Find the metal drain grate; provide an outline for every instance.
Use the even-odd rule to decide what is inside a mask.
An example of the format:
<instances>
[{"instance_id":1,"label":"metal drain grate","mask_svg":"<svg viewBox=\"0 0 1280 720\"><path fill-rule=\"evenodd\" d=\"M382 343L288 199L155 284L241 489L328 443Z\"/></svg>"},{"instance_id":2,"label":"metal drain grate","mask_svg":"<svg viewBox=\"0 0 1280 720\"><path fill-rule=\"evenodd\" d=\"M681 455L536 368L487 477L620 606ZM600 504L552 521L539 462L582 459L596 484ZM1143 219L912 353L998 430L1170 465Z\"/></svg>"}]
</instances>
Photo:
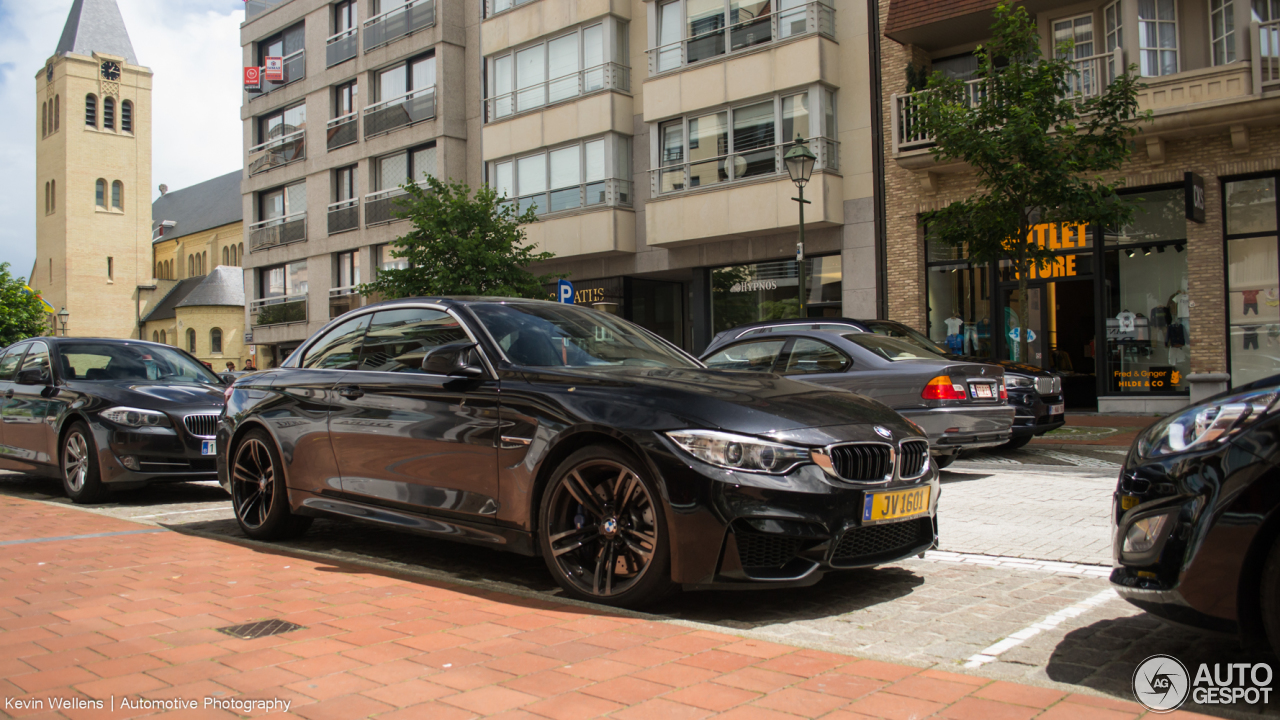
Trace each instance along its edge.
<instances>
[{"instance_id":1,"label":"metal drain grate","mask_svg":"<svg viewBox=\"0 0 1280 720\"><path fill-rule=\"evenodd\" d=\"M276 619L232 626L216 629L220 632L242 639L253 639L285 633L304 628L303 626L290 622Z\"/></svg>"}]
</instances>

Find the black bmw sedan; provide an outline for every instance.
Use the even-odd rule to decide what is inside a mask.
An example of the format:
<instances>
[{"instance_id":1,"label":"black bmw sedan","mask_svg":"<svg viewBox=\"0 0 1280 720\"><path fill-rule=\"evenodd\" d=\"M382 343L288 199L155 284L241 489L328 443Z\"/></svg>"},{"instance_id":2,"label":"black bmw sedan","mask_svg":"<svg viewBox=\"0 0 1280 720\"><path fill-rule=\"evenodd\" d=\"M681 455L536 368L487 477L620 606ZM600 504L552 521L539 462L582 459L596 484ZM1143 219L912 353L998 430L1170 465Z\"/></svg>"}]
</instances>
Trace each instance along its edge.
<instances>
[{"instance_id":1,"label":"black bmw sedan","mask_svg":"<svg viewBox=\"0 0 1280 720\"><path fill-rule=\"evenodd\" d=\"M110 489L130 489L164 481L206 481L216 479L215 429L224 402L224 387L220 379L187 353L168 345L132 340L45 337L17 343L0 352L0 468L61 478L67 495L76 503L102 502Z\"/></svg>"},{"instance_id":2,"label":"black bmw sedan","mask_svg":"<svg viewBox=\"0 0 1280 720\"><path fill-rule=\"evenodd\" d=\"M609 604L637 606L660 597L675 585L687 588L755 584L808 585L830 570L877 565L922 552L935 544L939 483L922 433L875 400L778 377L714 371L651 333L605 313L537 300L416 298L372 305L333 320L276 369L237 379L218 430L220 482L230 491L238 522L249 537L271 540L298 535L318 516L349 518L542 558L568 595Z\"/></svg>"},{"instance_id":3,"label":"black bmw sedan","mask_svg":"<svg viewBox=\"0 0 1280 720\"><path fill-rule=\"evenodd\" d=\"M1115 521L1113 586L1123 598L1153 614L1178 623L1239 634L1243 638L1267 638L1273 650L1280 651L1280 468L1280 375L1235 389L1166 417L1141 434L1129 451L1114 494L1113 515Z\"/></svg>"}]
</instances>

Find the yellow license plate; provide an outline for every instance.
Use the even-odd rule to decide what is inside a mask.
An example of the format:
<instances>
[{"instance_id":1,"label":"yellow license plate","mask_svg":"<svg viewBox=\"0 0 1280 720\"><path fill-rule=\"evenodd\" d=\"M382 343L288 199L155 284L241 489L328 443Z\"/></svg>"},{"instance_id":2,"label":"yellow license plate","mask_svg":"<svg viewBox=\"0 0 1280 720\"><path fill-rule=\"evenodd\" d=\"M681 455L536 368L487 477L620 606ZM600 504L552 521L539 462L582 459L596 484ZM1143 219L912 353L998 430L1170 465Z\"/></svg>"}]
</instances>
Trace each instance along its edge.
<instances>
[{"instance_id":1,"label":"yellow license plate","mask_svg":"<svg viewBox=\"0 0 1280 720\"><path fill-rule=\"evenodd\" d=\"M870 493L866 493L862 520L864 524L904 519L927 514L929 509L930 493L930 486L926 485L919 487L905 490Z\"/></svg>"},{"instance_id":2,"label":"yellow license plate","mask_svg":"<svg viewBox=\"0 0 1280 720\"><path fill-rule=\"evenodd\" d=\"M1121 496L1121 509L1126 511L1134 507L1139 504L1139 498L1134 496Z\"/></svg>"}]
</instances>

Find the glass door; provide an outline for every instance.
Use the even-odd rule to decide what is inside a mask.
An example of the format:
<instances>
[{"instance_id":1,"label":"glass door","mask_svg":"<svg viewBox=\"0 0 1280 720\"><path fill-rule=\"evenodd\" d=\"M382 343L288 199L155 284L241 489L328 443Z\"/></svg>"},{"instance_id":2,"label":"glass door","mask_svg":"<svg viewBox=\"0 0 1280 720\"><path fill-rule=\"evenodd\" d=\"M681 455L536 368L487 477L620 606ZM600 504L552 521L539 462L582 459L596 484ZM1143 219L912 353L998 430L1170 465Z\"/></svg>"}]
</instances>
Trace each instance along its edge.
<instances>
[{"instance_id":1,"label":"glass door","mask_svg":"<svg viewBox=\"0 0 1280 720\"><path fill-rule=\"evenodd\" d=\"M1018 362L1023 362L1040 367L1046 367L1046 335L1043 329L1046 325L1044 316L1046 308L1042 300L1045 288L1043 284L1028 285L1027 291L1028 317L1024 328L1021 319L1021 299L1017 286L1006 287L1000 292L1003 306L1001 333L1005 352L1003 357L997 358ZM1021 337L1025 333L1028 340L1029 358L1021 358Z\"/></svg>"}]
</instances>

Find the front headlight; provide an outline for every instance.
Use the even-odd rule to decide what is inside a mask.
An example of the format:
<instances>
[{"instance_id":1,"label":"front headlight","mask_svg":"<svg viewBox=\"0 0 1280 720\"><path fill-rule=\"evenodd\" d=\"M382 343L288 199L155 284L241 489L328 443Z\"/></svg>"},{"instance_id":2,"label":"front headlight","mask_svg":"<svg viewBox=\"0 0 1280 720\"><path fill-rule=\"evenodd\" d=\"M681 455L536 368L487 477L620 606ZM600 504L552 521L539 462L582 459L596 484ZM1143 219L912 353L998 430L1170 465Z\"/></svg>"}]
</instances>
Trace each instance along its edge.
<instances>
[{"instance_id":1,"label":"front headlight","mask_svg":"<svg viewBox=\"0 0 1280 720\"><path fill-rule=\"evenodd\" d=\"M1035 379L1031 377L1011 374L1004 375L1006 386L1009 388L1031 388L1035 386Z\"/></svg>"},{"instance_id":2,"label":"front headlight","mask_svg":"<svg viewBox=\"0 0 1280 720\"><path fill-rule=\"evenodd\" d=\"M1140 437L1137 446L1140 457L1153 458L1198 451L1222 444L1262 419L1273 409L1280 394L1276 389L1242 393L1188 408L1159 422Z\"/></svg>"},{"instance_id":3,"label":"front headlight","mask_svg":"<svg viewBox=\"0 0 1280 720\"><path fill-rule=\"evenodd\" d=\"M752 437L710 430L667 431L666 435L692 456L707 463L728 469L775 474L783 474L799 464L810 460L809 449L771 442Z\"/></svg>"},{"instance_id":4,"label":"front headlight","mask_svg":"<svg viewBox=\"0 0 1280 720\"><path fill-rule=\"evenodd\" d=\"M157 411L124 407L115 407L99 413L101 417L111 422L128 427L167 427L171 426L168 416L163 413Z\"/></svg>"}]
</instances>

